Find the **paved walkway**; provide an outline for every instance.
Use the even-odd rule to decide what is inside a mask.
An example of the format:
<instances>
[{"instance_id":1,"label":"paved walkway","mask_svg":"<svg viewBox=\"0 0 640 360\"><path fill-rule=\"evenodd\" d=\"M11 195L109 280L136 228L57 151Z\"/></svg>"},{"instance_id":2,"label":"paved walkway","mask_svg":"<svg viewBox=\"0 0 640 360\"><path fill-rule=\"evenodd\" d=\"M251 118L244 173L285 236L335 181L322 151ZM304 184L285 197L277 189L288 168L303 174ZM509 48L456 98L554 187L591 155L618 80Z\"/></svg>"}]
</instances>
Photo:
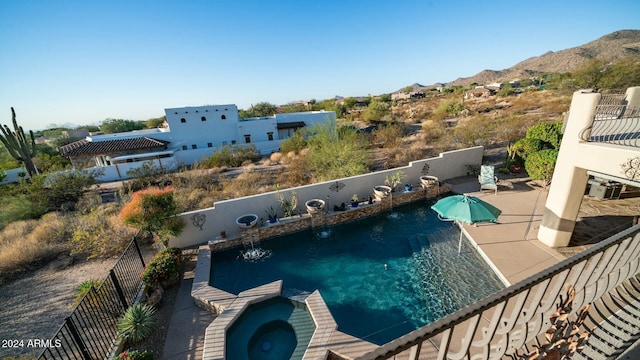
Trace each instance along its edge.
<instances>
[{"instance_id":1,"label":"paved walkway","mask_svg":"<svg viewBox=\"0 0 640 360\"><path fill-rule=\"evenodd\" d=\"M547 191L531 184L526 177L503 176L498 193L487 190L480 192L477 179L470 177L451 180L454 193L463 193L481 198L502 210L498 223L492 224L464 225L464 230L478 246L479 250L487 256L508 283L514 284L563 260L567 257L554 249L548 247L536 240L546 199ZM214 316L196 306L190 296L192 280L189 273L181 283L174 311L169 328L164 350L164 359L202 359L202 344L206 327L213 321Z\"/></svg>"}]
</instances>

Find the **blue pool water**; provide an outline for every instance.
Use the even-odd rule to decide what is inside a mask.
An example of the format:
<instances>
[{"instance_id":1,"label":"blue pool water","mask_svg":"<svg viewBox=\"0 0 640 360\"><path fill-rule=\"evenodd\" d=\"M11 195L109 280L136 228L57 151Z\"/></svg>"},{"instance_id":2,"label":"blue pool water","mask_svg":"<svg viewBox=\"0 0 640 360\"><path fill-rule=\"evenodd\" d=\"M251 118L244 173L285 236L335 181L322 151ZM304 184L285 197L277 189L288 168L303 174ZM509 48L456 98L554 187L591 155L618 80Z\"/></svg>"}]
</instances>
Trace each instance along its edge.
<instances>
[{"instance_id":1,"label":"blue pool water","mask_svg":"<svg viewBox=\"0 0 640 360\"><path fill-rule=\"evenodd\" d=\"M458 254L459 229L451 223L440 221L430 207L431 203L421 201L394 209L393 211L350 223L329 228L305 231L261 242L261 247L273 251L270 258L257 262L242 261L239 248L213 254L210 285L236 294L247 289L280 279L284 280L283 287L289 292L311 292L318 288L338 325L339 330L377 344L382 344L453 312L505 287L495 274L472 248L464 242L462 252Z\"/></svg>"},{"instance_id":2,"label":"blue pool water","mask_svg":"<svg viewBox=\"0 0 640 360\"><path fill-rule=\"evenodd\" d=\"M244 360L261 360L302 359L311 338L315 329L315 325L311 316L308 312L305 304L282 297L277 297L249 305L233 323L227 331L225 350L227 359Z\"/></svg>"}]
</instances>

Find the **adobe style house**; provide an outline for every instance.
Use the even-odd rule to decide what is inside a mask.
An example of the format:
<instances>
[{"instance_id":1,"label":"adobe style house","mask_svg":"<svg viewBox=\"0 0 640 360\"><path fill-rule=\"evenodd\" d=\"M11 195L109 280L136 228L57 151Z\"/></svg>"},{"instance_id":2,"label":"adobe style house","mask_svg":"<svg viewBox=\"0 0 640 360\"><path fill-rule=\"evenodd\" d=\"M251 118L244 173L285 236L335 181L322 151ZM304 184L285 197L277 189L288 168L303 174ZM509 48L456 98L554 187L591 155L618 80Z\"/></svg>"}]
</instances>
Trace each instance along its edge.
<instances>
[{"instance_id":1,"label":"adobe style house","mask_svg":"<svg viewBox=\"0 0 640 360\"><path fill-rule=\"evenodd\" d=\"M227 145L245 146L251 143L262 154L268 154L279 150L281 141L292 136L297 129L328 121L335 121L335 112L318 111L280 114L257 118L239 119L237 105L229 104L165 109L167 127L120 133L88 136L84 139L64 146L60 148L61 154L70 159L74 167L84 168L88 165L101 172L100 181L112 181L127 178L127 171L136 168L146 161L152 161L161 168L173 168L179 165L188 165L211 155L216 148Z\"/></svg>"}]
</instances>

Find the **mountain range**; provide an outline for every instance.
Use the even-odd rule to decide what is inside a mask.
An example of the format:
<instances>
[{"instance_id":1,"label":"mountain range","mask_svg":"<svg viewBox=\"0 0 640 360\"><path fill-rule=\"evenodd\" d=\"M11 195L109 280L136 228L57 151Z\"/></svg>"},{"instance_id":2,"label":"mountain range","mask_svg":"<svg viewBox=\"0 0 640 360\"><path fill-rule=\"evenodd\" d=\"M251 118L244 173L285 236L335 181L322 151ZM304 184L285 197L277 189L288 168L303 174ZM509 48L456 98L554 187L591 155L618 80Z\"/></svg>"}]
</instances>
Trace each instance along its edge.
<instances>
[{"instance_id":1,"label":"mountain range","mask_svg":"<svg viewBox=\"0 0 640 360\"><path fill-rule=\"evenodd\" d=\"M606 62L613 62L629 56L637 56L640 60L640 30L620 30L579 46L554 52L549 51L539 56L529 58L509 68L501 70L484 70L470 77L459 78L446 84L450 86L461 85L465 86L473 83L484 84L540 76L546 73L564 73L573 71L592 59L600 59ZM416 84L410 85L416 90L423 85ZM433 88L437 85L425 86L429 88Z\"/></svg>"}]
</instances>

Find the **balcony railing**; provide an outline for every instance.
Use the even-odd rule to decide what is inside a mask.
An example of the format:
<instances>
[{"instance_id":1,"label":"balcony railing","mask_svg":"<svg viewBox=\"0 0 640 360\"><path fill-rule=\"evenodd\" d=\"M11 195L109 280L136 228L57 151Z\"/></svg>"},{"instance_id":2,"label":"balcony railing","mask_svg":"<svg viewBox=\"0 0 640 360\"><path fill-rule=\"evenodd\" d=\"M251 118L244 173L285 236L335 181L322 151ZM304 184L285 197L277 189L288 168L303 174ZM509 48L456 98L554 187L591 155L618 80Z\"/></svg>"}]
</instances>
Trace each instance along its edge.
<instances>
[{"instance_id":1,"label":"balcony railing","mask_svg":"<svg viewBox=\"0 0 640 360\"><path fill-rule=\"evenodd\" d=\"M596 108L596 111L591 126L581 131L579 137L585 141L607 143L626 146L636 147L640 147L640 108L627 105L623 95L613 94L603 94Z\"/></svg>"},{"instance_id":2,"label":"balcony railing","mask_svg":"<svg viewBox=\"0 0 640 360\"><path fill-rule=\"evenodd\" d=\"M358 358L362 360L379 359L497 359L505 357L519 358L516 351L520 354L531 350L533 345L540 346L543 335L550 327L550 315L555 312L568 286L572 284L577 292L572 306L575 311L587 304L601 302L603 298L613 296L609 293L618 291L621 284L636 283L640 267L640 225L636 225L546 270L477 303L388 343Z\"/></svg>"}]
</instances>

